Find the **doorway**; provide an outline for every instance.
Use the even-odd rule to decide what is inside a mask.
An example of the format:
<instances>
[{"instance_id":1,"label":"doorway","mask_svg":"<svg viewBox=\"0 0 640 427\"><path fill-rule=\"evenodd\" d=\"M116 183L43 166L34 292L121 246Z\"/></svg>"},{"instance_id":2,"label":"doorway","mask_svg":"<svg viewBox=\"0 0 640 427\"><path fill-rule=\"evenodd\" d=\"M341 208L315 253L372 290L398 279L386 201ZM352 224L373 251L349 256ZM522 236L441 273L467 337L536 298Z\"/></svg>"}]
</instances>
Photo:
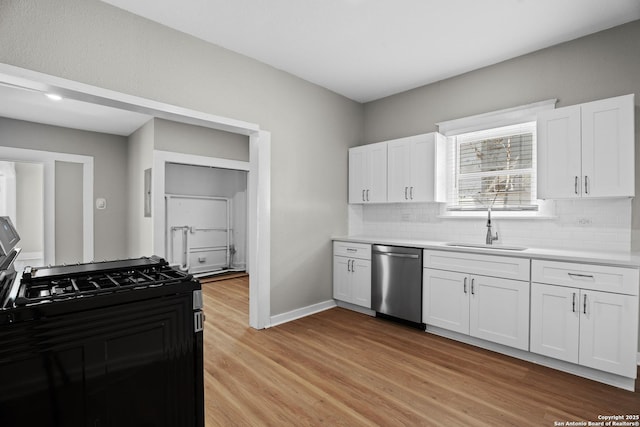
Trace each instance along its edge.
<instances>
[{"instance_id":1,"label":"doorway","mask_svg":"<svg viewBox=\"0 0 640 427\"><path fill-rule=\"evenodd\" d=\"M270 202L271 188L270 169L271 135L256 124L236 120L113 91L34 71L5 64L0 64L0 83L40 92L45 88L49 92L63 93L66 98L114 107L180 122L208 127L249 136L250 150L250 160L246 168L230 168L250 171L248 178L248 246L247 264L252 278L250 284L250 308L249 325L257 329L261 329L270 326L270 252L270 215L271 209ZM154 252L161 253L164 249L164 222L163 197L155 193L161 188L160 194L164 194L164 166L162 163L161 173L152 173L151 186L152 190L151 201L154 214L153 223L153 242ZM84 227L84 259L93 260L93 215L83 217ZM90 210L93 196L92 189L87 184L92 176L92 162L90 169L86 163L83 169L83 193L91 196L86 198ZM53 235L47 239L47 230L54 230L45 219L45 253L54 253L54 247L47 249L48 244L53 242ZM156 151L154 155L154 169L158 171L157 166L165 160L165 155ZM50 209L45 207L45 213L54 210L52 205ZM83 213L90 212L84 208ZM45 187L49 184L45 179Z\"/></svg>"},{"instance_id":2,"label":"doorway","mask_svg":"<svg viewBox=\"0 0 640 427\"><path fill-rule=\"evenodd\" d=\"M166 163L165 168L166 255L169 262L197 276L206 276L230 272L246 272L247 226L247 171L173 163Z\"/></svg>"},{"instance_id":3,"label":"doorway","mask_svg":"<svg viewBox=\"0 0 640 427\"><path fill-rule=\"evenodd\" d=\"M44 216L43 189L44 167L42 163L26 162L0 161L0 216L8 216L20 234L19 246L22 250L14 263L16 270L21 271L26 265L35 266L44 265Z\"/></svg>"}]
</instances>

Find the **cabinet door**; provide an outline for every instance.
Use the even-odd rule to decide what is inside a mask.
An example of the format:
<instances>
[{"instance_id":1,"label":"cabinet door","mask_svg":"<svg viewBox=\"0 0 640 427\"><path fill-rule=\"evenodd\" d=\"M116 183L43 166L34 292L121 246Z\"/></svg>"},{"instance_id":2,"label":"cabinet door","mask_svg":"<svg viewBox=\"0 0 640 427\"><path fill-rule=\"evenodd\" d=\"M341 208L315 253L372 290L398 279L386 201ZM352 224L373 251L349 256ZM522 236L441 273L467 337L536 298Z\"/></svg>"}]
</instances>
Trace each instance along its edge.
<instances>
[{"instance_id":1,"label":"cabinet door","mask_svg":"<svg viewBox=\"0 0 640 427\"><path fill-rule=\"evenodd\" d=\"M572 288L534 283L531 286L531 332L530 351L536 353L578 364L580 309L580 290Z\"/></svg>"},{"instance_id":2,"label":"cabinet door","mask_svg":"<svg viewBox=\"0 0 640 427\"><path fill-rule=\"evenodd\" d=\"M410 201L410 196L409 192L411 173L411 143L408 141L394 141L388 143L388 202L406 202Z\"/></svg>"},{"instance_id":3,"label":"cabinet door","mask_svg":"<svg viewBox=\"0 0 640 427\"><path fill-rule=\"evenodd\" d=\"M367 260L356 259L352 261L350 283L352 298L350 302L354 304L368 308L371 308L371 261Z\"/></svg>"},{"instance_id":4,"label":"cabinet door","mask_svg":"<svg viewBox=\"0 0 640 427\"><path fill-rule=\"evenodd\" d=\"M634 184L635 180L634 171L634 113L633 94L609 99L582 104L582 181L584 197L617 197L626 196L633 197L635 193Z\"/></svg>"},{"instance_id":5,"label":"cabinet door","mask_svg":"<svg viewBox=\"0 0 640 427\"><path fill-rule=\"evenodd\" d=\"M579 364L628 377L635 378L637 372L636 359L637 347L638 297L594 291L583 291L581 292L580 307L580 345Z\"/></svg>"},{"instance_id":6,"label":"cabinet door","mask_svg":"<svg viewBox=\"0 0 640 427\"><path fill-rule=\"evenodd\" d=\"M372 144L367 152L367 172L365 195L366 202L373 203L387 202L387 145L384 143Z\"/></svg>"},{"instance_id":7,"label":"cabinet door","mask_svg":"<svg viewBox=\"0 0 640 427\"><path fill-rule=\"evenodd\" d=\"M334 256L333 260L333 298L347 302L351 302L351 289L349 284L349 280L351 275L351 259L346 257Z\"/></svg>"},{"instance_id":8,"label":"cabinet door","mask_svg":"<svg viewBox=\"0 0 640 427\"><path fill-rule=\"evenodd\" d=\"M529 345L529 282L480 276L471 276L470 297L470 334L479 338L528 351Z\"/></svg>"},{"instance_id":9,"label":"cabinet door","mask_svg":"<svg viewBox=\"0 0 640 427\"><path fill-rule=\"evenodd\" d=\"M349 150L349 170L348 174L349 184L349 204L365 203L366 191L365 184L367 173L366 166L367 168L367 158L366 151L360 148Z\"/></svg>"},{"instance_id":10,"label":"cabinet door","mask_svg":"<svg viewBox=\"0 0 640 427\"><path fill-rule=\"evenodd\" d=\"M425 139L414 141L410 147L410 156L409 160L410 164L409 197L410 201L419 202L433 201L435 198L434 189L435 191L435 175L434 166L436 163L435 155L434 138L433 134Z\"/></svg>"},{"instance_id":11,"label":"cabinet door","mask_svg":"<svg viewBox=\"0 0 640 427\"><path fill-rule=\"evenodd\" d=\"M571 106L538 113L537 128L537 159L538 165L537 188L537 195L539 199L570 198L580 197L582 187L581 154L581 113L580 106Z\"/></svg>"},{"instance_id":12,"label":"cabinet door","mask_svg":"<svg viewBox=\"0 0 640 427\"><path fill-rule=\"evenodd\" d=\"M469 304L470 280L467 274L426 268L423 271L423 323L465 334L469 334Z\"/></svg>"}]
</instances>

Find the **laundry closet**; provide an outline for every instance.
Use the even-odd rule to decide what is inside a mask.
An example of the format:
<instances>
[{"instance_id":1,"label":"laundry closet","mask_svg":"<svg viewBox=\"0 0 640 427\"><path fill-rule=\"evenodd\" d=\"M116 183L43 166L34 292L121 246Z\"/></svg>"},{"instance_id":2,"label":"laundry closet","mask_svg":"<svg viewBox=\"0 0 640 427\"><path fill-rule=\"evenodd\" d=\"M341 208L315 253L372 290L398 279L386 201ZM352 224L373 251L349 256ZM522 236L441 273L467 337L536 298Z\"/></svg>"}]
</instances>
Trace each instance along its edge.
<instances>
[{"instance_id":1,"label":"laundry closet","mask_svg":"<svg viewBox=\"0 0 640 427\"><path fill-rule=\"evenodd\" d=\"M165 163L166 254L168 261L183 270L198 276L217 274L230 271L246 271L247 225L247 172L236 170L172 163Z\"/></svg>"}]
</instances>

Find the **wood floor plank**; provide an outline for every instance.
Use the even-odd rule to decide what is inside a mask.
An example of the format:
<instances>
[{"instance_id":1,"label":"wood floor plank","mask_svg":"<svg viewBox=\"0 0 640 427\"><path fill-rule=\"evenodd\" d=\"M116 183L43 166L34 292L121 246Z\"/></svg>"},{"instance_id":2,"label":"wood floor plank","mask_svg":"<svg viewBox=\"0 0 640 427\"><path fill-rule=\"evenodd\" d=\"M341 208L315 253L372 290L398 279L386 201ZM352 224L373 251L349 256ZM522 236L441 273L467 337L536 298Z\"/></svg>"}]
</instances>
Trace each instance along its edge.
<instances>
[{"instance_id":1,"label":"wood floor plank","mask_svg":"<svg viewBox=\"0 0 640 427\"><path fill-rule=\"evenodd\" d=\"M203 283L205 311L205 391L207 427L222 426L439 426L443 425L486 426L553 426L555 422L598 421L598 415L631 415L640 413L640 393L633 393L416 330L407 327L340 308L336 308L261 331L248 328L248 277Z\"/></svg>"}]
</instances>

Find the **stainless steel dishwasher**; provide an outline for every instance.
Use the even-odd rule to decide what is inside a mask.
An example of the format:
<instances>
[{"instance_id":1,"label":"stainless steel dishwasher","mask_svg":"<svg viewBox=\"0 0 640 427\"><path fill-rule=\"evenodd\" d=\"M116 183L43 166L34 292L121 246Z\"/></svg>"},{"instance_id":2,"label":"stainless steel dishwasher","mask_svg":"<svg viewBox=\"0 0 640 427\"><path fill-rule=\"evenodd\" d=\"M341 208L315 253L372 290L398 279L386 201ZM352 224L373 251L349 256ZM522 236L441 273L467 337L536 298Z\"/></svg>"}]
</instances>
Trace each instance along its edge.
<instances>
[{"instance_id":1,"label":"stainless steel dishwasher","mask_svg":"<svg viewBox=\"0 0 640 427\"><path fill-rule=\"evenodd\" d=\"M372 308L376 313L407 321L422 326L422 249L380 245L372 245Z\"/></svg>"}]
</instances>

